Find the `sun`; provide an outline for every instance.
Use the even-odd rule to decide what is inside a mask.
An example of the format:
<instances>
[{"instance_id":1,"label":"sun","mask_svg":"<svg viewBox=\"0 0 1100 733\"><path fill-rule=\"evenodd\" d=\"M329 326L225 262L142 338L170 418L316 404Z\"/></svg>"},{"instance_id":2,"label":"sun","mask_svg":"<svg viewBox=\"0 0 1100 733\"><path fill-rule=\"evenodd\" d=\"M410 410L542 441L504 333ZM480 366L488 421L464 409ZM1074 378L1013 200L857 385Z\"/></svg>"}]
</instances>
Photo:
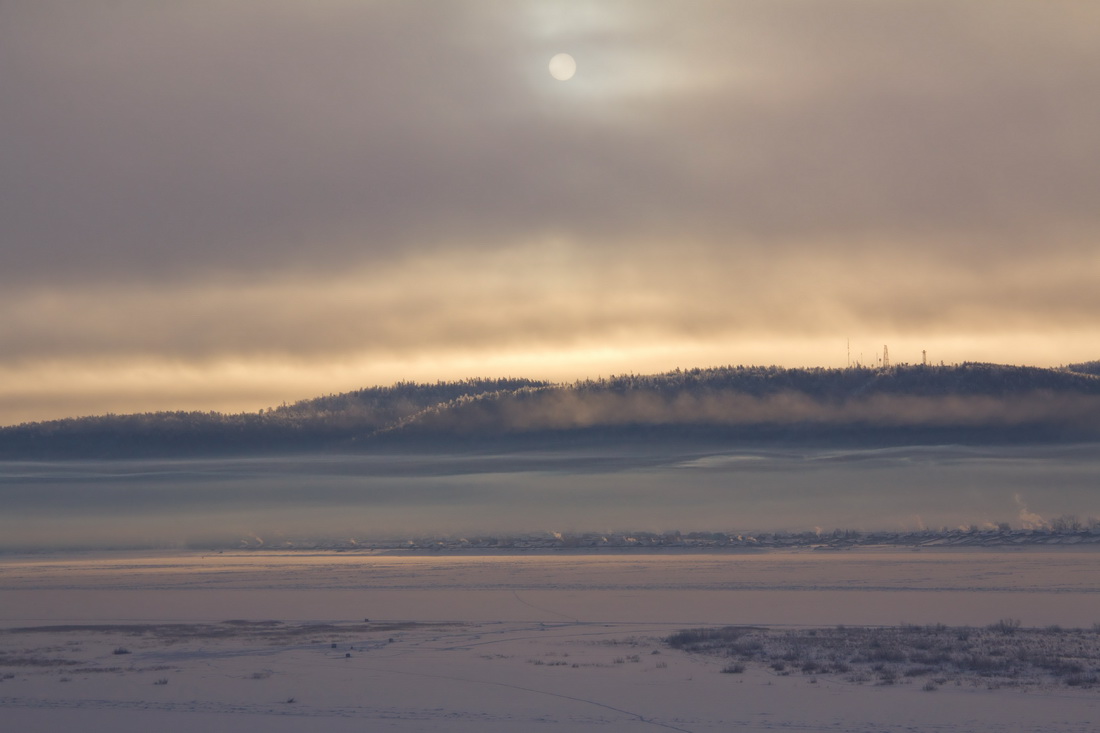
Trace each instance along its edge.
<instances>
[{"instance_id":1,"label":"sun","mask_svg":"<svg viewBox=\"0 0 1100 733\"><path fill-rule=\"evenodd\" d=\"M549 65L550 74L556 79L560 81L567 81L573 77L577 68L576 62L572 56L566 53L559 53L551 58Z\"/></svg>"}]
</instances>

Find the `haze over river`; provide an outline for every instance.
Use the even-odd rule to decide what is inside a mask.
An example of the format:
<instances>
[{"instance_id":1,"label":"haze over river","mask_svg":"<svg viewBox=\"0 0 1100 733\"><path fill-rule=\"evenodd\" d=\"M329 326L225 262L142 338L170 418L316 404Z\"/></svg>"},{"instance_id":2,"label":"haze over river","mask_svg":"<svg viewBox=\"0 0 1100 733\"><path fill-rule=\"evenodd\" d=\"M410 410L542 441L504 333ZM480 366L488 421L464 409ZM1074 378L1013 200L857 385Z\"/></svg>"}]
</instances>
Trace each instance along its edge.
<instances>
[{"instance_id":1,"label":"haze over river","mask_svg":"<svg viewBox=\"0 0 1100 733\"><path fill-rule=\"evenodd\" d=\"M437 454L329 455L181 460L22 462L0 462L0 550L241 546L286 539L334 540L538 532L681 531L760 532L824 529L899 530L1007 522L1014 527L1040 526L1058 516L1100 517L1100 448L1096 445L1062 446L959 447L955 446L872 449L773 448L718 452L640 449L527 451L502 454Z\"/></svg>"}]
</instances>

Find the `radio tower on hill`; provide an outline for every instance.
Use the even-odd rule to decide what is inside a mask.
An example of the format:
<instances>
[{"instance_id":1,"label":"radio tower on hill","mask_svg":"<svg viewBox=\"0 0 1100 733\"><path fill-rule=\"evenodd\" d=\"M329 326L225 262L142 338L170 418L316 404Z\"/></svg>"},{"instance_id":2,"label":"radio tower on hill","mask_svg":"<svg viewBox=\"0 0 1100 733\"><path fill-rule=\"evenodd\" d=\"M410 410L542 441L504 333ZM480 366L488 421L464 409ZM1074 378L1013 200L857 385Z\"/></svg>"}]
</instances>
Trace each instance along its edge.
<instances>
[{"instance_id":1,"label":"radio tower on hill","mask_svg":"<svg viewBox=\"0 0 1100 733\"><path fill-rule=\"evenodd\" d=\"M888 346L884 344L883 350L882 363L882 367L884 370L890 368L890 361L889 357Z\"/></svg>"}]
</instances>

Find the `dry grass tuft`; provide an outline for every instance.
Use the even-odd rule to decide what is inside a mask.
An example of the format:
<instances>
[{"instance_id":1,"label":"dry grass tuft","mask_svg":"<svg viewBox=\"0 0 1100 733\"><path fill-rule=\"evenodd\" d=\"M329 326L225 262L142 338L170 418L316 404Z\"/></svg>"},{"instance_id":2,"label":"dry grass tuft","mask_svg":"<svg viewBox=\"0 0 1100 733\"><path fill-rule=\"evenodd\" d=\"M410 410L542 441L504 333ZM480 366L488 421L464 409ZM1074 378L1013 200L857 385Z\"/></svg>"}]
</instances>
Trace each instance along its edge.
<instances>
[{"instance_id":1,"label":"dry grass tuft","mask_svg":"<svg viewBox=\"0 0 1100 733\"><path fill-rule=\"evenodd\" d=\"M739 626L687 629L668 636L664 642L673 648L732 660L720 671L732 674L753 664L776 675L838 676L850 682L888 685L921 682L926 692L948 683L982 685L990 688L1032 686L1089 688L1100 685L1100 637L1094 629L1023 628L1018 620L1003 619L984 628L905 625L893 627L845 627L786 630Z\"/></svg>"}]
</instances>

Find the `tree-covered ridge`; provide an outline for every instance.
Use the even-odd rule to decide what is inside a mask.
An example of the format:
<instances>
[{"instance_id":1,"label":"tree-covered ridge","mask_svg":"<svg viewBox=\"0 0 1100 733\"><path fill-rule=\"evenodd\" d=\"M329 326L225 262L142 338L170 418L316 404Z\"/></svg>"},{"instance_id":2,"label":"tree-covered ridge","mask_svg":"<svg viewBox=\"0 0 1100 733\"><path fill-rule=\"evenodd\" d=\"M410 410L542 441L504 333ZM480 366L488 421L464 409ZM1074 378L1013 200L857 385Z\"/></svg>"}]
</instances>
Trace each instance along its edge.
<instances>
[{"instance_id":1,"label":"tree-covered ridge","mask_svg":"<svg viewBox=\"0 0 1100 733\"><path fill-rule=\"evenodd\" d=\"M959 365L837 369L736 366L681 370L651 375L621 375L560 385L528 379L477 379L429 384L405 382L315 398L254 413L168 412L90 417L41 422L0 429L0 458L181 456L327 450L361 450L396 442L419 447L537 435L550 438L599 432L614 439L630 439L632 430L658 431L660 435L725 441L775 438L777 428L800 437L830 436L841 429L856 437L879 437L893 430L902 439L947 442L983 435L995 440L1011 432L1015 439L1100 439L1100 377L1078 368L1055 369L969 363Z\"/></svg>"},{"instance_id":2,"label":"tree-covered ridge","mask_svg":"<svg viewBox=\"0 0 1100 733\"><path fill-rule=\"evenodd\" d=\"M90 457L194 455L320 450L336 446L354 437L380 430L430 406L466 395L547 384L524 379L476 379L428 384L401 382L385 387L375 387L313 398L252 413L225 414L216 412L159 412L60 419L0 428L0 457L11 459L45 457Z\"/></svg>"},{"instance_id":3,"label":"tree-covered ridge","mask_svg":"<svg viewBox=\"0 0 1100 733\"><path fill-rule=\"evenodd\" d=\"M669 389L705 387L736 390L750 394L772 394L783 391L798 391L825 399L846 399L871 393L902 393L918 395L959 394L1003 395L1022 390L1082 390L1100 394L1100 382L1084 374L1052 369L968 362L964 364L945 366L902 365L884 369L857 367L844 369L737 366L682 370L647 376L626 375L574 383L576 388L621 390L643 388ZM1089 362L1099 367L1100 362Z\"/></svg>"},{"instance_id":4,"label":"tree-covered ridge","mask_svg":"<svg viewBox=\"0 0 1100 733\"><path fill-rule=\"evenodd\" d=\"M451 382L419 383L403 381L387 387L371 387L349 392L313 398L275 408L263 413L270 420L297 423L322 420L360 428L369 427L380 428L392 424L429 406L447 402L466 396L544 386L550 383L518 378L474 379Z\"/></svg>"},{"instance_id":5,"label":"tree-covered ridge","mask_svg":"<svg viewBox=\"0 0 1100 733\"><path fill-rule=\"evenodd\" d=\"M1085 374L1100 376L1100 360L1095 360L1086 362L1067 365L1066 369L1070 371Z\"/></svg>"},{"instance_id":6,"label":"tree-covered ridge","mask_svg":"<svg viewBox=\"0 0 1100 733\"><path fill-rule=\"evenodd\" d=\"M639 426L740 426L796 425L811 429L815 426L948 427L1062 426L1100 433L1100 377L1060 370L968 363L941 367L903 365L884 370L864 368L839 369L736 366L675 371L653 375L625 375L560 385L469 395L429 407L403 419L381 432L385 434L466 432L496 434Z\"/></svg>"}]
</instances>

